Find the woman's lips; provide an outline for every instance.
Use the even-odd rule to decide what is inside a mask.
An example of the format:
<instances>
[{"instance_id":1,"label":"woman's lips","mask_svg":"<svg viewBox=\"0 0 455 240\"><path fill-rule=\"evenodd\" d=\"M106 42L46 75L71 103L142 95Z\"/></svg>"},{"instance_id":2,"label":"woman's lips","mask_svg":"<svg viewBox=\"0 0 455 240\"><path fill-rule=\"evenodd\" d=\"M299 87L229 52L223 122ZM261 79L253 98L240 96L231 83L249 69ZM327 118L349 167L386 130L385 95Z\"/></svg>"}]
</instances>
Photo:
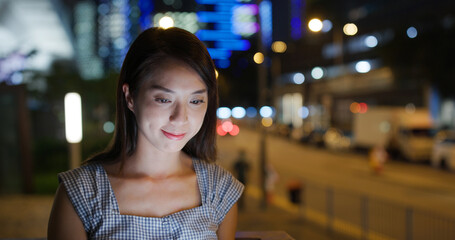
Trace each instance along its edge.
<instances>
[{"instance_id":1,"label":"woman's lips","mask_svg":"<svg viewBox=\"0 0 455 240\"><path fill-rule=\"evenodd\" d=\"M186 133L180 134L176 134L170 133L166 131L162 130L163 134L168 138L172 140L180 140L184 138L185 134Z\"/></svg>"}]
</instances>

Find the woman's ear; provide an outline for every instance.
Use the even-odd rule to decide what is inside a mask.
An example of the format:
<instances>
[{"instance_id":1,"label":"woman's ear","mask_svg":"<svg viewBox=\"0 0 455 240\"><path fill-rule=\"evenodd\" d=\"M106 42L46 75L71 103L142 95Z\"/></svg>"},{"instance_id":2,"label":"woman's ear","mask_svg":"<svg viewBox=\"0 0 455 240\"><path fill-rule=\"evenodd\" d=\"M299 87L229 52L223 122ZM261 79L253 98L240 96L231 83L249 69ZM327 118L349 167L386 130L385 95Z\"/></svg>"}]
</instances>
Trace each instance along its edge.
<instances>
[{"instance_id":1,"label":"woman's ear","mask_svg":"<svg viewBox=\"0 0 455 240\"><path fill-rule=\"evenodd\" d=\"M129 89L129 85L125 83L125 84L122 85L122 88L127 105L127 106L134 114L134 105L133 98L130 93Z\"/></svg>"}]
</instances>

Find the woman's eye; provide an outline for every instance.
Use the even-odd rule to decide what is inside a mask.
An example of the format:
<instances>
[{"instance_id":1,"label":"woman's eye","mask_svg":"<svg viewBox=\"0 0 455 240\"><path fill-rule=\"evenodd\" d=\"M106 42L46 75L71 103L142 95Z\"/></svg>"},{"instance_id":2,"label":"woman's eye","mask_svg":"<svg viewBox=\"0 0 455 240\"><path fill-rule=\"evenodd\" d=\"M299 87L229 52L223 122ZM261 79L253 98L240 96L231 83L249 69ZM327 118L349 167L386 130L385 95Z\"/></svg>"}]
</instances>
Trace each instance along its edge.
<instances>
[{"instance_id":1,"label":"woman's eye","mask_svg":"<svg viewBox=\"0 0 455 240\"><path fill-rule=\"evenodd\" d=\"M161 98L156 98L155 101L159 103L168 103L171 101L169 99Z\"/></svg>"},{"instance_id":2,"label":"woman's eye","mask_svg":"<svg viewBox=\"0 0 455 240\"><path fill-rule=\"evenodd\" d=\"M203 101L205 100L192 100L191 103L194 104L198 105L205 102Z\"/></svg>"}]
</instances>

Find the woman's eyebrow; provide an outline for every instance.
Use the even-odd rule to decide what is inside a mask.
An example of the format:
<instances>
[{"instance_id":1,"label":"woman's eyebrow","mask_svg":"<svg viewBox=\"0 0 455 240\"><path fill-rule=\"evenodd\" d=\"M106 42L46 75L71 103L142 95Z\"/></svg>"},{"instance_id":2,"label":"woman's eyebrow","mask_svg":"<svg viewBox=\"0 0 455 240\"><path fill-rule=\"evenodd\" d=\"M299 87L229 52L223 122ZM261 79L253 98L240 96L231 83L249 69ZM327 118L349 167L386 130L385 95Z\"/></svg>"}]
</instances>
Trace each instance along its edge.
<instances>
[{"instance_id":1,"label":"woman's eyebrow","mask_svg":"<svg viewBox=\"0 0 455 240\"><path fill-rule=\"evenodd\" d=\"M204 88L205 89L201 89L194 92L191 94L201 94L206 92L208 91Z\"/></svg>"},{"instance_id":2,"label":"woman's eyebrow","mask_svg":"<svg viewBox=\"0 0 455 240\"><path fill-rule=\"evenodd\" d=\"M163 87L159 85L152 85L151 87L152 89L156 89L171 93L173 93L175 92L170 89Z\"/></svg>"},{"instance_id":3,"label":"woman's eyebrow","mask_svg":"<svg viewBox=\"0 0 455 240\"><path fill-rule=\"evenodd\" d=\"M154 89L162 90L162 91L170 93L174 93L176 92L172 90L159 85L152 85L151 88ZM192 93L193 94L201 94L207 92L207 89L204 88L204 89L197 90Z\"/></svg>"}]
</instances>

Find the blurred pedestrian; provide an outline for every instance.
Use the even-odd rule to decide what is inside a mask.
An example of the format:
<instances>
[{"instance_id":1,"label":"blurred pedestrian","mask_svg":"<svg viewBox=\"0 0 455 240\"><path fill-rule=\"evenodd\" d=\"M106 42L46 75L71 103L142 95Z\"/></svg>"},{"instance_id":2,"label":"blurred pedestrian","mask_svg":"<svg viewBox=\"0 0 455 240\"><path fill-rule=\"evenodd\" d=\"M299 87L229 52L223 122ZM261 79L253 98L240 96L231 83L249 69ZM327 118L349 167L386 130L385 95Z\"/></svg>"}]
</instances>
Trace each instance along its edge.
<instances>
[{"instance_id":1,"label":"blurred pedestrian","mask_svg":"<svg viewBox=\"0 0 455 240\"><path fill-rule=\"evenodd\" d=\"M151 28L141 33L131 46L123 63L117 86L117 107L114 139L107 149L86 161L82 167L59 174L60 185L57 191L48 226L48 239L234 239L237 220L237 201L243 192L243 185L228 172L215 163L216 155L216 113L218 98L214 64L204 44L196 36L185 30L177 28Z\"/></svg>"},{"instance_id":2,"label":"blurred pedestrian","mask_svg":"<svg viewBox=\"0 0 455 240\"><path fill-rule=\"evenodd\" d=\"M370 150L369 155L369 162L373 173L378 174L378 175L382 173L384 167L384 163L386 162L388 158L388 154L384 147L381 145L376 145Z\"/></svg>"},{"instance_id":3,"label":"blurred pedestrian","mask_svg":"<svg viewBox=\"0 0 455 240\"><path fill-rule=\"evenodd\" d=\"M236 175L236 178L247 187L248 173L250 168L250 164L248 162L246 158L246 153L244 149L239 150L239 154L238 158L234 161L233 168ZM238 205L240 209L243 209L244 205L244 201L245 195L242 195L238 201Z\"/></svg>"},{"instance_id":4,"label":"blurred pedestrian","mask_svg":"<svg viewBox=\"0 0 455 240\"><path fill-rule=\"evenodd\" d=\"M275 186L279 179L279 177L278 173L275 169L272 164L268 163L267 163L265 171L266 171L265 188L266 189L267 203L273 203L274 197Z\"/></svg>"}]
</instances>

